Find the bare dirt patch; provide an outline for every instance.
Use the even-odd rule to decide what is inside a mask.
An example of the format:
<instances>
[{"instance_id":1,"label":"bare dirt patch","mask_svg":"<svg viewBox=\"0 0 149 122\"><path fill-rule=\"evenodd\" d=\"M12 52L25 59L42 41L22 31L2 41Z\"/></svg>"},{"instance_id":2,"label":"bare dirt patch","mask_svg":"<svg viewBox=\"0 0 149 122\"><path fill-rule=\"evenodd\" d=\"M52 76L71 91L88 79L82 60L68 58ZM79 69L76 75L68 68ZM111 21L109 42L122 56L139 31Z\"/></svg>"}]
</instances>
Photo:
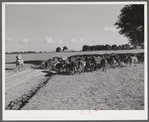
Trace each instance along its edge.
<instances>
[{"instance_id":1,"label":"bare dirt patch","mask_svg":"<svg viewBox=\"0 0 149 122\"><path fill-rule=\"evenodd\" d=\"M46 85L39 90L28 102L22 109L23 110L143 110L144 108L144 65L142 64L137 64L137 66L126 67L113 69L111 68L107 70L107 73L102 72L101 70L97 71L89 72L73 75L53 75Z\"/></svg>"}]
</instances>

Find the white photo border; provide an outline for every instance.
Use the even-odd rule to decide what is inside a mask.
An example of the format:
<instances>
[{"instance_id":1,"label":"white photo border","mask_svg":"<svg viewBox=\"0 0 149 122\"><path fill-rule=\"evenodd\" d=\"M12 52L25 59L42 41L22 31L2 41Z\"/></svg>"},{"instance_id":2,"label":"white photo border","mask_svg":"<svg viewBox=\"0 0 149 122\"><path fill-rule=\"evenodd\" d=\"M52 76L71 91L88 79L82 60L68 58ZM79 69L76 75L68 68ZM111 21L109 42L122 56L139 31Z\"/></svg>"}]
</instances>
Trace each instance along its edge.
<instances>
[{"instance_id":1,"label":"white photo border","mask_svg":"<svg viewBox=\"0 0 149 122\"><path fill-rule=\"evenodd\" d=\"M2 106L2 114L3 120L147 120L148 118L148 72L147 67L148 69L148 54L147 45L148 47L147 38L147 11L147 2L3 2L2 5L2 99L3 97ZM101 5L102 4L109 5L114 4L112 5L125 4L144 4L144 8L145 10L144 15L145 26L144 24L145 30L145 47L144 51L145 56L144 71L145 75L144 76L144 85L145 89L144 91L145 99L144 103L145 102L144 110L101 110L94 112L96 111L90 110L83 110L85 111L83 112L87 114L81 114L80 113L81 110L38 110L24 110L20 111L16 110L10 111L12 110L5 110L5 63L5 6L8 5L15 5L13 4L22 5L38 4L42 5L46 4L53 5L62 5L66 4L75 5L93 4L97 4ZM90 113L91 111L91 115Z\"/></svg>"}]
</instances>

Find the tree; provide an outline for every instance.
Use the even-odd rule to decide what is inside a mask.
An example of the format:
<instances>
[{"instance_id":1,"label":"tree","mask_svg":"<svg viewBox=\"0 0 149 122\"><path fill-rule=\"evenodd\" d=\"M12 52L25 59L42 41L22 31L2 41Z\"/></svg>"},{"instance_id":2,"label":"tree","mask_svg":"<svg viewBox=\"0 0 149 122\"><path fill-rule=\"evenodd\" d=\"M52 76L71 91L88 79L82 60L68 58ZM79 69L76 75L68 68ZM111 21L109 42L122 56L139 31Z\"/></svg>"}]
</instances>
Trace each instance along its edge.
<instances>
[{"instance_id":1,"label":"tree","mask_svg":"<svg viewBox=\"0 0 149 122\"><path fill-rule=\"evenodd\" d=\"M122 50L122 46L120 44L117 48L117 50Z\"/></svg>"},{"instance_id":2,"label":"tree","mask_svg":"<svg viewBox=\"0 0 149 122\"><path fill-rule=\"evenodd\" d=\"M113 50L116 50L117 48L117 44L116 46L115 44L111 46L112 51Z\"/></svg>"},{"instance_id":3,"label":"tree","mask_svg":"<svg viewBox=\"0 0 149 122\"><path fill-rule=\"evenodd\" d=\"M124 45L122 45L122 50L125 50L126 48L126 46Z\"/></svg>"},{"instance_id":4,"label":"tree","mask_svg":"<svg viewBox=\"0 0 149 122\"><path fill-rule=\"evenodd\" d=\"M121 13L118 17L118 21L113 25L117 26L117 29L119 29L119 33L122 35L123 35L128 38L129 41L131 45L138 45L140 46L143 42L144 44L144 5L137 5L131 4L133 5L127 5L121 9Z\"/></svg>"},{"instance_id":5,"label":"tree","mask_svg":"<svg viewBox=\"0 0 149 122\"><path fill-rule=\"evenodd\" d=\"M144 49L144 43L141 44L141 49Z\"/></svg>"},{"instance_id":6,"label":"tree","mask_svg":"<svg viewBox=\"0 0 149 122\"><path fill-rule=\"evenodd\" d=\"M100 48L100 50L105 50L105 46L103 45L101 45Z\"/></svg>"},{"instance_id":7,"label":"tree","mask_svg":"<svg viewBox=\"0 0 149 122\"><path fill-rule=\"evenodd\" d=\"M107 44L105 46L105 50L111 50L111 46Z\"/></svg>"},{"instance_id":8,"label":"tree","mask_svg":"<svg viewBox=\"0 0 149 122\"><path fill-rule=\"evenodd\" d=\"M91 46L85 45L82 47L82 51L89 51L90 47Z\"/></svg>"},{"instance_id":9,"label":"tree","mask_svg":"<svg viewBox=\"0 0 149 122\"><path fill-rule=\"evenodd\" d=\"M68 50L68 49L65 45L63 48L63 51Z\"/></svg>"},{"instance_id":10,"label":"tree","mask_svg":"<svg viewBox=\"0 0 149 122\"><path fill-rule=\"evenodd\" d=\"M130 45L129 44L125 44L126 49L129 50L130 49Z\"/></svg>"},{"instance_id":11,"label":"tree","mask_svg":"<svg viewBox=\"0 0 149 122\"><path fill-rule=\"evenodd\" d=\"M58 46L56 49L56 52L60 52L61 50L60 46L59 48Z\"/></svg>"},{"instance_id":12,"label":"tree","mask_svg":"<svg viewBox=\"0 0 149 122\"><path fill-rule=\"evenodd\" d=\"M94 51L95 50L95 46L91 46L89 49L90 51Z\"/></svg>"},{"instance_id":13,"label":"tree","mask_svg":"<svg viewBox=\"0 0 149 122\"><path fill-rule=\"evenodd\" d=\"M96 51L99 51L100 49L100 45L96 45L95 48Z\"/></svg>"}]
</instances>

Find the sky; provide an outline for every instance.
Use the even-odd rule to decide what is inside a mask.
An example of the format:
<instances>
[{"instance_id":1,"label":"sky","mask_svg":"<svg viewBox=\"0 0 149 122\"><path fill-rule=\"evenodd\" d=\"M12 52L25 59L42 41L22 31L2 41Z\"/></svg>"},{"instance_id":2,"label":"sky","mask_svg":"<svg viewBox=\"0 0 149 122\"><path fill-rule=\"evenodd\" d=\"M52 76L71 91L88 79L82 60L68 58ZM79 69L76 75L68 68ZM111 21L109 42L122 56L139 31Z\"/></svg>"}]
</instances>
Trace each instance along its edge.
<instances>
[{"instance_id":1,"label":"sky","mask_svg":"<svg viewBox=\"0 0 149 122\"><path fill-rule=\"evenodd\" d=\"M122 4L111 5L107 4L103 5L99 4L76 4L78 5L72 4L48 4L44 5L38 4L29 4L31 5L23 4L6 4L5 9L5 52L24 51L45 51L49 52L51 51L55 51L57 47L63 48L63 46L67 46L69 50L74 50L78 51L81 50L83 45L103 45L107 44L111 45L115 44L119 45L128 43L128 39L118 33L118 31L114 25L114 24L118 19L118 15L120 14L120 10L126 5Z\"/></svg>"}]
</instances>

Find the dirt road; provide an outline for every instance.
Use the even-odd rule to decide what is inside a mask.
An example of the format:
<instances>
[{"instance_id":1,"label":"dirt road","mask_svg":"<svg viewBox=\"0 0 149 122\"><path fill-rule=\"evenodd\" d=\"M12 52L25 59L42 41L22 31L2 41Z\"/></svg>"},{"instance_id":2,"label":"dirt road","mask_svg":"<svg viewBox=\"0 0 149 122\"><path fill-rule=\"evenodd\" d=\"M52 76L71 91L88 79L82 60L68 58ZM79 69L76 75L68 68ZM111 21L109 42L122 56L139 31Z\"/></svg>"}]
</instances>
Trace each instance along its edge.
<instances>
[{"instance_id":1,"label":"dirt road","mask_svg":"<svg viewBox=\"0 0 149 122\"><path fill-rule=\"evenodd\" d=\"M19 109L24 110L101 110L105 109L112 110L144 110L144 64L137 64L137 66L126 67L113 69L111 68L107 70L107 73L102 72L101 70L97 71L89 72L73 75L56 75L58 74L52 75L49 71L45 71L40 69L32 69L30 68L20 72L5 76L5 107L8 111L10 109L17 110ZM10 102L13 101L13 103Z\"/></svg>"},{"instance_id":2,"label":"dirt road","mask_svg":"<svg viewBox=\"0 0 149 122\"><path fill-rule=\"evenodd\" d=\"M42 71L43 70L37 70L30 69L20 72L18 72L10 76L7 76L5 79L5 89L6 93L9 89L12 89L18 85L20 85L22 83L28 82L30 80L34 77L37 76L44 74Z\"/></svg>"},{"instance_id":3,"label":"dirt road","mask_svg":"<svg viewBox=\"0 0 149 122\"><path fill-rule=\"evenodd\" d=\"M28 69L26 70L12 74L12 75L5 77L5 107L7 107L10 102L13 101L17 100L18 99L24 95L28 95L30 91L37 88L37 87L51 77L45 75L49 72L47 72L46 71L39 69Z\"/></svg>"}]
</instances>

